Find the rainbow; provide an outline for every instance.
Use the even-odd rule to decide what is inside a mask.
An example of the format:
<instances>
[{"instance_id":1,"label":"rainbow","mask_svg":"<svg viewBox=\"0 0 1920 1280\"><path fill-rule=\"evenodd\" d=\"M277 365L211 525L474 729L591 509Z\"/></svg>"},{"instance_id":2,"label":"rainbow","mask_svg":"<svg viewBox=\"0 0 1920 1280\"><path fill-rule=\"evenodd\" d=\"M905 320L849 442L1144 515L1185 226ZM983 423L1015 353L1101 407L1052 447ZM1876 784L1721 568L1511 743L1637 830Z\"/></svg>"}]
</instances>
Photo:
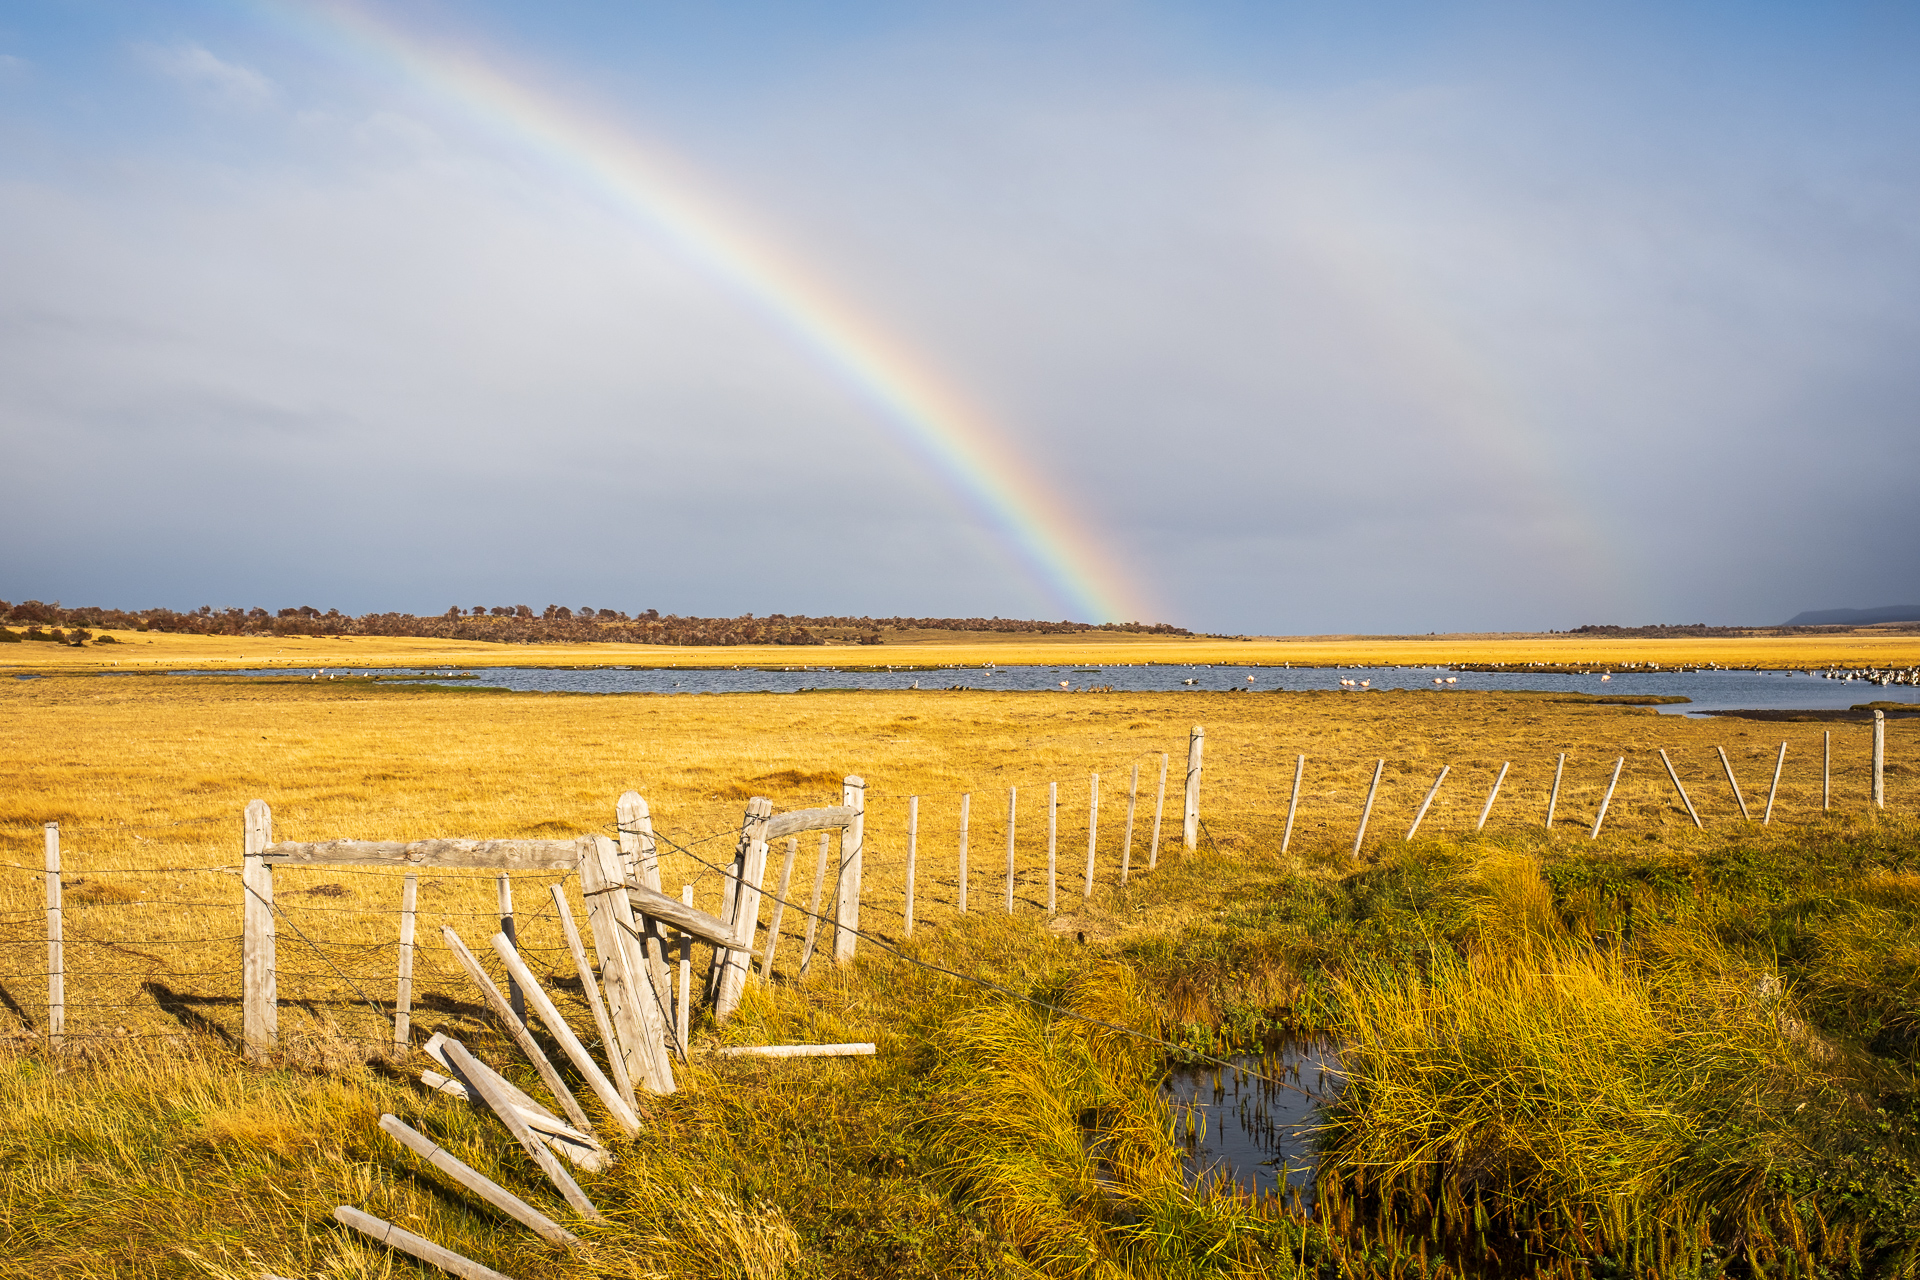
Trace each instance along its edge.
<instances>
[{"instance_id":1,"label":"rainbow","mask_svg":"<svg viewBox=\"0 0 1920 1280\"><path fill-rule=\"evenodd\" d=\"M639 221L711 277L734 290L858 393L941 474L956 493L998 532L1051 603L1094 622L1142 619L1142 596L1102 548L1100 537L1006 440L1002 432L902 344L853 309L799 263L756 240L666 154L641 144L629 131L583 113L497 69L476 55L429 43L356 8L310 0L264 0L260 8L310 40L375 63L464 110L473 119L543 157Z\"/></svg>"}]
</instances>

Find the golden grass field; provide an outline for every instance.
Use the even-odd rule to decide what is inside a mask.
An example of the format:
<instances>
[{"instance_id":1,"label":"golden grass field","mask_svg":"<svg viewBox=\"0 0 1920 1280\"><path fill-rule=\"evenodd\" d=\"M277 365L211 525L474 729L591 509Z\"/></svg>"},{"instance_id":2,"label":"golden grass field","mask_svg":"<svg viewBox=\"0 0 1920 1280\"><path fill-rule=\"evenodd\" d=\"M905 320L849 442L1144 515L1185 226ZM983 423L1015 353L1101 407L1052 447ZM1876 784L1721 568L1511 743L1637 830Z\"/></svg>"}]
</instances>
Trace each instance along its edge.
<instances>
[{"instance_id":1,"label":"golden grass field","mask_svg":"<svg viewBox=\"0 0 1920 1280\"><path fill-rule=\"evenodd\" d=\"M1350 849L1375 759L1388 761L1367 841L1399 841L1440 766L1452 768L1422 827L1436 837L1471 828L1502 761L1513 762L1487 832L1540 828L1558 752L1569 753L1554 838L1584 841L1616 756L1629 757L1603 835L1622 842L1692 828L1654 752L1667 747L1703 820L1720 827L1740 819L1713 748L1725 746L1758 819L1780 742L1789 743L1775 821L1800 822L1820 812L1822 734L1831 728L1835 807L1856 812L1866 804L1869 727L1686 718L1630 707L1467 692L1238 694L838 693L711 698L640 695L584 697L212 677L74 675L0 684L0 933L12 975L39 972L41 824L62 824L69 945L69 1028L77 1034L174 1031L183 1008L234 1030L240 885L227 872L144 869L237 867L243 805L257 796L272 805L276 839L562 836L612 831L614 800L629 787L646 796L662 836L666 885L694 884L701 905L715 905L720 877L672 844L724 865L747 797L767 794L780 810L838 802L840 778L857 773L869 784L864 925L894 938L903 930L906 797L920 795L918 919L936 929L955 915L959 797L970 792L970 908L1005 912L1007 788L1016 788L1016 913L1034 916L1045 906L1046 785L1059 784L1057 868L1062 913L1093 916L1097 931L1175 924L1164 913L1209 909L1193 902L1158 904L1144 883L1114 895L1133 767L1141 769L1130 863L1148 863L1161 752L1171 757L1161 848L1176 848L1188 728L1207 725L1202 851L1276 862L1297 753L1309 756L1291 854L1322 858ZM389 1000L398 885L392 873L311 868L279 872L279 903L314 940L345 951L328 962L281 928L283 1028L376 1038L380 1030L345 978L379 1003ZM483 874L428 873L421 888L422 937L432 944L443 921L490 934L494 887ZM523 942L565 970L544 885L517 887ZM1912 724L1890 722L1891 805L1913 807ZM1095 906L1082 910L1090 774L1102 775ZM40 984L12 977L3 984L15 1029L40 1025ZM421 987L462 985L429 945ZM787 914L784 961L797 963L803 916ZM802 849L793 884L809 887L816 848Z\"/></svg>"},{"instance_id":2,"label":"golden grass field","mask_svg":"<svg viewBox=\"0 0 1920 1280\"><path fill-rule=\"evenodd\" d=\"M862 943L863 964L794 980L805 917L789 910L773 984L756 984L734 1025L696 1027L696 1057L642 1139L590 1188L618 1221L571 1255L509 1231L394 1153L372 1124L389 1109L527 1195L539 1177L486 1119L408 1084L426 1060L389 1052L400 877L344 867L277 871L281 1064L255 1072L238 1063L241 808L256 796L273 806L276 839L611 835L616 797L631 787L651 802L668 890L690 883L709 907L745 803L764 794L781 810L834 802L848 773L869 787L863 927L912 954L1141 1027L1220 1024L1228 1001L1302 1009L1300 964L1230 957L1215 943L1151 999L1116 961L1130 944L1166 957L1289 886L1334 886L1368 866L1391 870L1416 807L1442 765L1452 769L1419 834L1538 895L1537 859L1592 849L1630 863L1652 849L1682 857L1764 837L1756 825L1780 742L1789 746L1772 833L1880 829L1867 804L1868 725L1691 720L1638 707L1473 692L1085 695L932 691L714 697L536 695L377 683L103 674L87 668L106 652L23 645L47 678L0 683L0 1023L17 1052L0 1084L0 1219L0 1275L384 1277L414 1273L325 1223L332 1203L356 1203L522 1276L1266 1275L1305 1244L1298 1225L1192 1189L1158 1139L1148 1057L1076 1036ZM484 957L497 912L490 875L427 870L422 874L413 1042L444 1028L534 1087L439 941L449 923ZM71 1067L36 1067L45 1006L41 823L62 826ZM555 875L514 880L521 945L578 1027L588 1023L546 892ZM749 1064L703 1056L714 1043L876 1040L877 1064ZM1920 725L1889 722L1888 830L1912 832ZM1179 849L1180 778L1190 726L1208 731L1200 849ZM1092 1162L1075 1127L1096 1103L1132 1118L1137 1164ZM916 936L903 939L906 799L921 796ZM1045 788L1059 783L1059 915L1045 914ZM1081 898L1092 772L1102 776L1095 895ZM957 914L957 812L971 793L969 915ZM1016 914L1005 915L1007 788L1018 788ZM1348 857L1374 760L1388 763L1361 860ZM1133 765L1141 766L1130 884L1116 883ZM1161 753L1171 756L1159 867L1146 873ZM1278 850L1296 755L1309 757L1291 851ZM1696 834L1653 752L1670 753L1709 831ZM260 662L232 645L174 651L164 665ZM1513 763L1484 840L1465 840L1501 762ZM1615 758L1629 759L1599 842L1587 833ZM1713 750L1727 749L1756 820L1742 823ZM1557 753L1569 755L1554 832L1540 830ZM1834 814L1822 819L1819 760L1831 729ZM810 887L815 848L801 848L790 898ZM1107 1193L1135 1197L1118 1226L1097 1207ZM1544 1010L1552 996L1529 988L1515 1006ZM1165 1262L1184 1247L1212 1262Z\"/></svg>"},{"instance_id":3,"label":"golden grass field","mask_svg":"<svg viewBox=\"0 0 1920 1280\"><path fill-rule=\"evenodd\" d=\"M710 667L742 666L937 665L1097 662L1336 665L1437 665L1486 662L1615 665L1633 662L1809 669L1831 665L1901 667L1920 664L1920 636L1863 629L1848 634L1684 639L1612 639L1565 635L1454 635L1414 638L1330 637L1235 639L1138 637L1098 633L1040 637L981 633L908 635L880 645L690 647L619 644L529 645L387 637L240 637L118 632L116 645L77 647L27 642L0 650L0 670L92 669L170 667L369 666L534 666L623 665Z\"/></svg>"}]
</instances>

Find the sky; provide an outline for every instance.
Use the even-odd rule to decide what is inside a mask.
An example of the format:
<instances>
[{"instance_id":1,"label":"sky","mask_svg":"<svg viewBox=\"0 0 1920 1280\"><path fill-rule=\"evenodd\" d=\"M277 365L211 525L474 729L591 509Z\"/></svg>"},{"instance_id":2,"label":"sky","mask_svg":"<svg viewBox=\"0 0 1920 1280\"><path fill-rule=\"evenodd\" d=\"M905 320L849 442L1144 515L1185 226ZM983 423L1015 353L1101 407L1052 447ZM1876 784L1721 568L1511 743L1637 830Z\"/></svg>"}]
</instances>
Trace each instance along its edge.
<instances>
[{"instance_id":1,"label":"sky","mask_svg":"<svg viewBox=\"0 0 1920 1280\"><path fill-rule=\"evenodd\" d=\"M1801 610L1920 603L1920 9L1894 4L911 3L365 3L29 0L0 14L0 598L127 607L319 606L353 613L529 603L696 615L855 614L1159 621L1230 635L1535 630L1595 623L1779 623Z\"/></svg>"}]
</instances>

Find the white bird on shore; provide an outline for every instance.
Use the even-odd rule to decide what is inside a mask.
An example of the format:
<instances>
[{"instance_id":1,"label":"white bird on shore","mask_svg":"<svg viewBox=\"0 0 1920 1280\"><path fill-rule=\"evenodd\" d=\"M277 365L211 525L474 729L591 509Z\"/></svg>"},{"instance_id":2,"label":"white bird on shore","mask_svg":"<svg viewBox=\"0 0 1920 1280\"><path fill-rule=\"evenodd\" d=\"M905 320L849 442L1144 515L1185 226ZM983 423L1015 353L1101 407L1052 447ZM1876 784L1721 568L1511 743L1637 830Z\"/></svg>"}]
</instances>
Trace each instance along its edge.
<instances>
[{"instance_id":1,"label":"white bird on shore","mask_svg":"<svg viewBox=\"0 0 1920 1280\"><path fill-rule=\"evenodd\" d=\"M1443 684L1443 678L1433 678L1432 682L1435 686L1439 686Z\"/></svg>"},{"instance_id":2,"label":"white bird on shore","mask_svg":"<svg viewBox=\"0 0 1920 1280\"><path fill-rule=\"evenodd\" d=\"M1059 687L1064 690L1070 689L1069 682L1065 681L1059 682ZM1191 681L1187 682L1191 684Z\"/></svg>"},{"instance_id":3,"label":"white bird on shore","mask_svg":"<svg viewBox=\"0 0 1920 1280\"><path fill-rule=\"evenodd\" d=\"M1446 683L1450 685L1458 682L1458 677L1446 677Z\"/></svg>"},{"instance_id":4,"label":"white bird on shore","mask_svg":"<svg viewBox=\"0 0 1920 1280\"><path fill-rule=\"evenodd\" d=\"M1611 674L1604 674L1600 677L1602 681L1610 681L1612 677L1611 678Z\"/></svg>"}]
</instances>

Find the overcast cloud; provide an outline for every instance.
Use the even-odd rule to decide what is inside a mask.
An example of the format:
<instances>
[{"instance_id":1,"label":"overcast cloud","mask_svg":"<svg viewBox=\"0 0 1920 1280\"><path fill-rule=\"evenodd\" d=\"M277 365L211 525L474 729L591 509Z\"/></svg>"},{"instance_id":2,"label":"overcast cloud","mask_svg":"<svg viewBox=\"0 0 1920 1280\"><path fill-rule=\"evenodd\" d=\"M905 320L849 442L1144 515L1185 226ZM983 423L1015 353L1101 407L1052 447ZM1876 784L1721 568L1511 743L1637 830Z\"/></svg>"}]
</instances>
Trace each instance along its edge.
<instances>
[{"instance_id":1,"label":"overcast cloud","mask_svg":"<svg viewBox=\"0 0 1920 1280\"><path fill-rule=\"evenodd\" d=\"M1920 34L1879 8L1668 7L1548 16L1535 7L1386 8L1340 18L1283 8L1122 5L646 11L581 4L439 12L430 36L480 51L502 69L675 153L705 184L984 408L1110 547L1152 619L1246 633L1560 628L1592 621L1777 622L1802 609L1920 603L1920 153ZM864 398L743 300L551 159L307 24L192 4L105 6L16 17L0 29L0 595L122 606L264 604L438 612L451 604L556 603L639 611L1061 615L1072 610Z\"/></svg>"}]
</instances>

